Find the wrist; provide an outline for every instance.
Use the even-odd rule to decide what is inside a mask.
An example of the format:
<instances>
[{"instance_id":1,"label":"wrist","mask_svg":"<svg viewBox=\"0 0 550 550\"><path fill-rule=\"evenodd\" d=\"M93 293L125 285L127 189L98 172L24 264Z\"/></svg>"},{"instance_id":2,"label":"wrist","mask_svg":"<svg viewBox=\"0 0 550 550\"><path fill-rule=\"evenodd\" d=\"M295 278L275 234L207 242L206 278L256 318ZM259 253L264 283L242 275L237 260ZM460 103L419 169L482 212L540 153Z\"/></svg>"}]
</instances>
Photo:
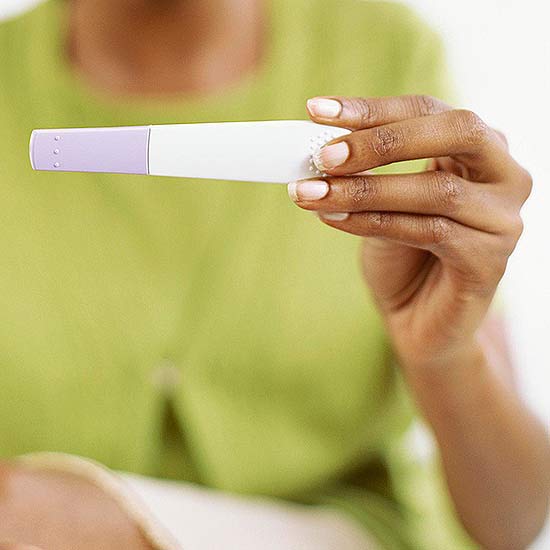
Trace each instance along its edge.
<instances>
[{"instance_id":1,"label":"wrist","mask_svg":"<svg viewBox=\"0 0 550 550\"><path fill-rule=\"evenodd\" d=\"M441 377L445 378L465 369L470 370L480 363L484 363L486 361L484 352L479 342L476 338L472 338L442 352L432 352L429 356L423 352L420 354L410 354L404 355L400 354L400 362L406 378L437 378Z\"/></svg>"},{"instance_id":2,"label":"wrist","mask_svg":"<svg viewBox=\"0 0 550 550\"><path fill-rule=\"evenodd\" d=\"M465 405L465 401L469 401L487 388L486 384L491 378L489 365L482 347L477 341L473 340L450 353L431 358L429 360L402 362L402 369L405 379L422 408L449 407L454 408Z\"/></svg>"}]
</instances>

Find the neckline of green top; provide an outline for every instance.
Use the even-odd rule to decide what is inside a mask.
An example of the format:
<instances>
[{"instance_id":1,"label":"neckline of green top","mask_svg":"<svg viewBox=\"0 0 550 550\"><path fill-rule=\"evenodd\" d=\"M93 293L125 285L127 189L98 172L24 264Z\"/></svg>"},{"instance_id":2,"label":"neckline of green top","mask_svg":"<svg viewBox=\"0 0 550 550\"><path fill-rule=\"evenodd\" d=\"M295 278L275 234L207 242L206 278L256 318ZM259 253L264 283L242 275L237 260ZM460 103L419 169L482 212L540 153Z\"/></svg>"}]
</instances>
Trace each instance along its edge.
<instances>
[{"instance_id":1,"label":"neckline of green top","mask_svg":"<svg viewBox=\"0 0 550 550\"><path fill-rule=\"evenodd\" d=\"M258 67L242 76L234 83L223 90L202 96L198 95L170 95L154 97L132 96L121 98L114 98L90 85L71 64L66 54L66 41L68 25L68 14L64 0L49 0L36 8L37 12L34 18L34 25L40 25L40 29L29 29L39 31L40 40L31 41L31 46L40 49L31 53L41 59L42 63L32 63L32 70L36 72L33 79L33 85L43 89L44 93L52 93L63 99L67 99L92 108L105 114L130 120L137 118L150 117L150 120L142 120L142 124L176 120L184 114L191 116L189 122L196 122L195 118L214 110L226 113L231 117L231 107L256 96L272 82L271 78L279 56L281 36L280 29L280 17L285 10L276 10L273 0L266 1L268 26L265 50Z\"/></svg>"}]
</instances>

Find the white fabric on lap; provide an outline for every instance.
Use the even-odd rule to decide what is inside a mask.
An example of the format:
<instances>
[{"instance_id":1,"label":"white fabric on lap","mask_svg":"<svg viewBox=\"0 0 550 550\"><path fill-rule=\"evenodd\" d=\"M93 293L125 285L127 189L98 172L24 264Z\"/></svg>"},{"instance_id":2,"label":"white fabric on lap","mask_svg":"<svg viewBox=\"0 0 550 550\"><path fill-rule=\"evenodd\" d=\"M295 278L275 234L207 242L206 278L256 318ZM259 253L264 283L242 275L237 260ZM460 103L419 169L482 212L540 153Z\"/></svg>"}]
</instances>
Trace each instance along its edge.
<instances>
[{"instance_id":1,"label":"white fabric on lap","mask_svg":"<svg viewBox=\"0 0 550 550\"><path fill-rule=\"evenodd\" d=\"M310 550L376 550L380 548L357 523L339 512L323 507L312 507L264 498L231 495L191 484L147 478L131 474L116 473L95 462L75 456L55 453L39 453L23 456L19 460L27 466L39 470L51 470L68 472L85 478L111 495L140 528L152 545L158 550Z\"/></svg>"}]
</instances>

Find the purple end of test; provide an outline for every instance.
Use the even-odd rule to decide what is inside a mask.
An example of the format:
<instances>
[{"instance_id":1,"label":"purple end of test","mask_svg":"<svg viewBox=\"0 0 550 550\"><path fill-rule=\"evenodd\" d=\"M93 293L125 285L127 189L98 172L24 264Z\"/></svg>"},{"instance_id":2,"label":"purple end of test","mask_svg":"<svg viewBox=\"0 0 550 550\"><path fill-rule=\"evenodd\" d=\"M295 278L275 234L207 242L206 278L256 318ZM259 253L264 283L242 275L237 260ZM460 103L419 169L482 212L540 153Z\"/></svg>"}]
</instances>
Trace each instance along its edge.
<instances>
[{"instance_id":1,"label":"purple end of test","mask_svg":"<svg viewBox=\"0 0 550 550\"><path fill-rule=\"evenodd\" d=\"M30 141L30 154L31 164L34 170L89 172L101 172L135 174L148 174L148 146L150 130L148 126L136 126L134 127L95 128L84 128L33 130Z\"/></svg>"}]
</instances>

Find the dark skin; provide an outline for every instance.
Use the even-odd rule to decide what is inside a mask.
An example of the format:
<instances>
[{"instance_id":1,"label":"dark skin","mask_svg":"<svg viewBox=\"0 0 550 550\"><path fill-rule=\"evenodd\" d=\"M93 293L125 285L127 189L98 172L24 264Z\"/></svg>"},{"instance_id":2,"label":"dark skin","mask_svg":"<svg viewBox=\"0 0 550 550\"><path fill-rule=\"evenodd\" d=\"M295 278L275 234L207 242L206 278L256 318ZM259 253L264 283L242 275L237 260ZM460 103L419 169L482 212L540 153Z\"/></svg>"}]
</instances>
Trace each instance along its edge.
<instances>
[{"instance_id":1,"label":"dark skin","mask_svg":"<svg viewBox=\"0 0 550 550\"><path fill-rule=\"evenodd\" d=\"M501 332L487 312L508 260L522 232L521 207L531 192L531 177L511 156L505 139L471 111L455 110L434 98L416 96L391 98L319 98L308 103L311 119L351 129L354 133L330 143L321 153L317 164L330 175L320 183L300 182L289 186L289 194L301 208L320 212L320 219L334 228L363 237L361 259L366 282L372 290L384 318L404 375L436 437L454 504L463 523L471 535L489 549L525 548L542 526L548 510L550 451L544 428L523 403L510 377L510 363ZM432 158L428 171L414 175L356 175L397 161ZM323 116L320 112L333 105L321 99L335 101L341 106L336 116ZM309 193L321 198L306 201Z\"/></svg>"},{"instance_id":2,"label":"dark skin","mask_svg":"<svg viewBox=\"0 0 550 550\"><path fill-rule=\"evenodd\" d=\"M220 93L249 72L253 71L262 59L266 26L264 4L255 0L126 0L114 2L107 0L71 0L70 7L71 32L69 37L68 52L74 67L96 90L117 96L201 96Z\"/></svg>"},{"instance_id":3,"label":"dark skin","mask_svg":"<svg viewBox=\"0 0 550 550\"><path fill-rule=\"evenodd\" d=\"M362 237L361 260L365 278L384 318L405 378L436 438L454 505L466 529L485 549L516 550L529 546L546 518L550 488L550 446L543 426L524 405L513 382L501 321L486 315L496 289L523 228L519 212L531 189L531 176L511 157L504 138L470 111L456 111L433 97L398 97L394 98L320 98L307 104L312 120L345 127L354 133L335 141L337 149L326 147L317 159L329 176L316 183L298 182L289 186L290 197L303 209L322 213L320 219L335 229ZM209 94L219 92L254 68L261 58L264 25L263 4L260 0L167 0L161 3L147 0L74 0L71 5L70 57L76 69L97 89L113 95ZM43 545L44 550L74 547L77 534L63 520L67 508L50 506L50 499L37 499L48 492L70 504L107 548L144 548L125 514L114 514L121 523L114 529L103 525L93 508L106 504L85 484L26 471L15 465L3 470L3 478L17 488L23 478L34 491L5 491L0 484L0 507L18 521L18 533L0 531L0 539ZM432 158L430 170L417 175L356 175L394 161ZM21 505L43 519L41 536L35 522L20 519ZM119 533L135 534L134 546L124 546ZM39 536L56 537L54 546Z\"/></svg>"}]
</instances>

